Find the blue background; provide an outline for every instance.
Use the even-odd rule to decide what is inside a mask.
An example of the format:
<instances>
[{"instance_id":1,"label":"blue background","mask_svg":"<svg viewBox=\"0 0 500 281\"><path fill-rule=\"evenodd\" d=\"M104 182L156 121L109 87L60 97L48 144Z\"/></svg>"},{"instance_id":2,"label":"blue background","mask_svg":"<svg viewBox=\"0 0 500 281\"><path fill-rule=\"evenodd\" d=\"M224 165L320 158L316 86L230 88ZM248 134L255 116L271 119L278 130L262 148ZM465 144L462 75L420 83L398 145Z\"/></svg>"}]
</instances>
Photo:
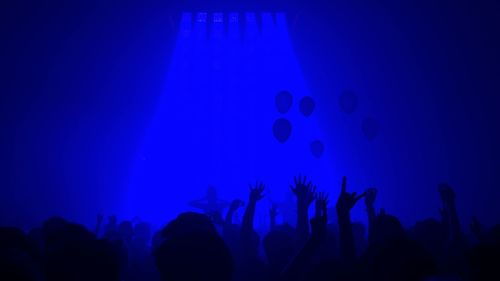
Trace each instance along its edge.
<instances>
[{"instance_id":1,"label":"blue background","mask_svg":"<svg viewBox=\"0 0 500 281\"><path fill-rule=\"evenodd\" d=\"M1 113L2 117L0 223L28 226L56 213L91 225L97 212L116 213L123 219L138 215L161 222L188 208L185 202L202 196L208 184L218 185L220 196L229 199L236 196L245 198L249 182L262 178L269 186L269 199L285 200L292 175L301 172L310 175L320 189L330 191L335 199L342 175L347 175L349 187L360 192L370 185L380 188L377 205L397 215L407 224L426 217L438 215L439 199L436 189L438 182L447 181L457 190L458 209L466 224L473 214L486 223L499 222L499 104L499 4L494 1L288 1L189 1L177 3L166 1L16 1L2 6L2 54ZM274 53L263 53L260 47L238 67L230 52L245 52L252 44L245 42L237 48L212 49L218 40L208 40L202 45L179 40L181 13L188 11L285 12L289 34L276 30L281 39L271 36L253 43L274 46ZM289 117L295 128L289 143L280 146L272 137L272 124L279 114L272 109L275 92L288 87L295 96L293 111ZM339 108L338 99L343 90L352 90L358 95L359 107L353 114L345 114ZM312 95L318 104L315 113L307 120L297 113L297 100L304 95ZM380 125L379 136L370 142L361 133L361 122L366 117L375 118ZM209 70L207 51L221 53L221 65L237 67L235 72ZM318 161L308 153L306 143L318 137L325 143L325 155ZM182 56L197 65L189 77L197 83L177 77ZM363 220L363 207L357 206L354 215L356 219ZM208 96L202 92L210 84Z\"/></svg>"}]
</instances>

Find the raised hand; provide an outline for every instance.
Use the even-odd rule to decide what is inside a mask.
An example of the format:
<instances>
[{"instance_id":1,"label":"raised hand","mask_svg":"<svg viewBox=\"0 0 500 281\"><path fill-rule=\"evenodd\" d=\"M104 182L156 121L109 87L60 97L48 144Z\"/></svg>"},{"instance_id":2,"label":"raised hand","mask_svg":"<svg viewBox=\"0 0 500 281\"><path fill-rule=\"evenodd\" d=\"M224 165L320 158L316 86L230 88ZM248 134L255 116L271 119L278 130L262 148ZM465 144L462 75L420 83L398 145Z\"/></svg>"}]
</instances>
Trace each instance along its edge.
<instances>
[{"instance_id":1,"label":"raised hand","mask_svg":"<svg viewBox=\"0 0 500 281\"><path fill-rule=\"evenodd\" d=\"M233 214L237 211L236 210L244 205L243 201L238 199L234 199L231 203L229 207L227 214L226 212L225 223L227 225L232 225L233 218Z\"/></svg>"},{"instance_id":2,"label":"raised hand","mask_svg":"<svg viewBox=\"0 0 500 281\"><path fill-rule=\"evenodd\" d=\"M254 203L262 199L264 196L263 192L265 188L265 185L261 182L257 181L255 185L256 186L250 186L250 196L249 198L250 202Z\"/></svg>"},{"instance_id":3,"label":"raised hand","mask_svg":"<svg viewBox=\"0 0 500 281\"><path fill-rule=\"evenodd\" d=\"M316 194L315 209L315 217L310 220L311 230L311 240L319 242L323 240L326 236L327 232L327 228L328 218L327 213L328 197L328 193L321 192Z\"/></svg>"},{"instance_id":4,"label":"raised hand","mask_svg":"<svg viewBox=\"0 0 500 281\"><path fill-rule=\"evenodd\" d=\"M374 205L376 199L377 193L377 189L375 188L368 188L365 192L366 194L365 199L365 203L368 219L368 238L371 244L371 242L373 242L375 219L376 221L376 213Z\"/></svg>"},{"instance_id":5,"label":"raised hand","mask_svg":"<svg viewBox=\"0 0 500 281\"><path fill-rule=\"evenodd\" d=\"M448 227L450 231L449 233L451 241L458 242L462 237L460 226L460 221L457 212L455 204L455 193L453 189L446 183L441 183L443 184L439 184L438 188L443 204L442 214L446 215L446 219L445 223L446 227Z\"/></svg>"},{"instance_id":6,"label":"raised hand","mask_svg":"<svg viewBox=\"0 0 500 281\"><path fill-rule=\"evenodd\" d=\"M104 216L102 214L98 214L96 218L96 221L98 225L102 224L103 220L104 220Z\"/></svg>"},{"instance_id":7,"label":"raised hand","mask_svg":"<svg viewBox=\"0 0 500 281\"><path fill-rule=\"evenodd\" d=\"M356 192L350 193L347 192L346 187L346 178L344 175L342 182L341 192L336 204L337 213L342 214L349 213L350 211L360 199L366 196L366 192L365 192L358 196Z\"/></svg>"},{"instance_id":8,"label":"raised hand","mask_svg":"<svg viewBox=\"0 0 500 281\"><path fill-rule=\"evenodd\" d=\"M315 198L316 186L313 185L311 181L306 178L308 177L303 176L299 176L294 178L294 185L291 185L290 188L297 198L298 201L308 206L313 202Z\"/></svg>"},{"instance_id":9,"label":"raised hand","mask_svg":"<svg viewBox=\"0 0 500 281\"><path fill-rule=\"evenodd\" d=\"M117 219L116 215L112 215L108 217L108 221L110 225L116 225L117 223Z\"/></svg>"},{"instance_id":10,"label":"raised hand","mask_svg":"<svg viewBox=\"0 0 500 281\"><path fill-rule=\"evenodd\" d=\"M252 247L247 247L252 245L252 235L254 232L254 219L256 206L258 201L264 197L263 191L264 193L265 185L261 182L257 181L255 186L250 186L250 190L249 201L244 212L241 230L242 245L245 249L244 252L253 256L257 256L256 250Z\"/></svg>"},{"instance_id":11,"label":"raised hand","mask_svg":"<svg viewBox=\"0 0 500 281\"><path fill-rule=\"evenodd\" d=\"M345 261L352 261L356 258L356 253L353 233L352 229L352 225L350 215L350 211L360 199L366 196L366 192L358 196L356 192L351 193L347 192L346 183L346 177L344 176L342 181L341 192L336 204L337 215L338 219L339 227L339 242L341 255Z\"/></svg>"},{"instance_id":12,"label":"raised hand","mask_svg":"<svg viewBox=\"0 0 500 281\"><path fill-rule=\"evenodd\" d=\"M366 196L365 197L365 204L367 208L374 208L374 204L376 199L377 193L377 189L375 188L368 188L365 192Z\"/></svg>"},{"instance_id":13,"label":"raised hand","mask_svg":"<svg viewBox=\"0 0 500 281\"><path fill-rule=\"evenodd\" d=\"M315 209L315 216L318 217L322 217L327 218L327 206L329 202L328 193L323 192L319 192L316 196Z\"/></svg>"},{"instance_id":14,"label":"raised hand","mask_svg":"<svg viewBox=\"0 0 500 281\"><path fill-rule=\"evenodd\" d=\"M295 195L297 199L297 231L299 239L299 243L305 243L309 235L309 218L308 211L310 204L314 201L315 197L316 187L306 177L299 176L294 178L294 185L290 186L291 190Z\"/></svg>"},{"instance_id":15,"label":"raised hand","mask_svg":"<svg viewBox=\"0 0 500 281\"><path fill-rule=\"evenodd\" d=\"M453 205L455 201L455 193L453 189L447 184L445 183L443 183L438 186L438 190L440 194L440 196L445 207L449 207Z\"/></svg>"}]
</instances>

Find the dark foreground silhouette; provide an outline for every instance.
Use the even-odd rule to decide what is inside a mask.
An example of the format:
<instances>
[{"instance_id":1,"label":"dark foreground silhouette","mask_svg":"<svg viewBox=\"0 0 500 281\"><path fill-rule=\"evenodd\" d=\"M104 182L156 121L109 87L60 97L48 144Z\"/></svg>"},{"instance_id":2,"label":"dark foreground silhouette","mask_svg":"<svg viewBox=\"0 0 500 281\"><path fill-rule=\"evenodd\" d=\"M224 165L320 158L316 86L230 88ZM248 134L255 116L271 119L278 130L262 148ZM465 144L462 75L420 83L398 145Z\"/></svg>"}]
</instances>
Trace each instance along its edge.
<instances>
[{"instance_id":1,"label":"dark foreground silhouette","mask_svg":"<svg viewBox=\"0 0 500 281\"><path fill-rule=\"evenodd\" d=\"M333 209L329 209L329 195L321 192L305 177L296 177L291 189L296 199L296 226L277 224L276 217L280 211L275 204L269 212L269 232L262 234L254 229L255 207L264 196L265 186L259 182L251 187L246 205L239 199L231 201L224 218L222 212L225 206L220 206L215 196L207 196L207 203L190 202L203 210L205 214L190 212L180 214L159 231L153 232L149 224L144 222L119 221L112 215L105 224L102 216L98 216L96 228L93 232L82 226L57 217L49 219L27 233L15 228L0 227L0 280L45 280L49 281L86 280L219 280L382 280L386 281L423 280L500 280L500 224L486 230L476 219L470 224L470 231L463 232L455 205L455 194L452 188L445 184L438 185L438 193L442 200L441 219L428 219L418 222L409 229L404 229L397 218L375 207L377 190L371 187L361 194L350 193L345 177ZM350 210L364 200L368 219L368 227L351 221ZM245 205L241 225L233 222L234 213ZM309 209L315 214L309 218Z\"/></svg>"}]
</instances>

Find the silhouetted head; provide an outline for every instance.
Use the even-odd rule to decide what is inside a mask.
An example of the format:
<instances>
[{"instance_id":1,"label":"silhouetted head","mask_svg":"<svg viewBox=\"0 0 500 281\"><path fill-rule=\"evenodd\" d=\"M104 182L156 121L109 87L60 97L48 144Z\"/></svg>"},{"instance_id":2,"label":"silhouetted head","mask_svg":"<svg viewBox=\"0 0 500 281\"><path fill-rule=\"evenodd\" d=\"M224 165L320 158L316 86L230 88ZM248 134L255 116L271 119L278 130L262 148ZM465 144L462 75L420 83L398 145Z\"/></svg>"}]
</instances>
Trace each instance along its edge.
<instances>
[{"instance_id":1,"label":"silhouetted head","mask_svg":"<svg viewBox=\"0 0 500 281\"><path fill-rule=\"evenodd\" d=\"M447 239L446 230L442 224L438 221L434 219L425 219L427 220L417 222L412 230L412 237L427 249L430 250L436 250L442 247L446 240Z\"/></svg>"},{"instance_id":2,"label":"silhouetted head","mask_svg":"<svg viewBox=\"0 0 500 281\"><path fill-rule=\"evenodd\" d=\"M39 254L34 246L27 238L21 230L15 228L1 227L0 230L0 280L40 280L41 274L39 259Z\"/></svg>"},{"instance_id":3,"label":"silhouetted head","mask_svg":"<svg viewBox=\"0 0 500 281\"><path fill-rule=\"evenodd\" d=\"M482 244L475 247L469 251L467 257L468 257L472 279L475 281L500 280L500 272L499 268L500 262L500 245L486 244Z\"/></svg>"},{"instance_id":4,"label":"silhouetted head","mask_svg":"<svg viewBox=\"0 0 500 281\"><path fill-rule=\"evenodd\" d=\"M134 230L134 242L136 246L145 246L148 244L151 239L152 234L151 233L151 228L149 224L145 222L140 222L135 225Z\"/></svg>"},{"instance_id":5,"label":"silhouetted head","mask_svg":"<svg viewBox=\"0 0 500 281\"><path fill-rule=\"evenodd\" d=\"M371 257L368 266L368 276L370 280L398 281L402 280L409 281L420 281L436 274L436 266L430 254L422 247L417 243L411 240L404 238L393 238L378 245L378 247L371 249Z\"/></svg>"},{"instance_id":6,"label":"silhouetted head","mask_svg":"<svg viewBox=\"0 0 500 281\"><path fill-rule=\"evenodd\" d=\"M161 276L162 280L168 281L187 280L197 281L200 280L231 280L233 267L232 262L232 258L229 250L217 233L214 227L207 216L194 213L183 213L165 227L162 231L163 240L155 250L154 253L156 264Z\"/></svg>"},{"instance_id":7,"label":"silhouetted head","mask_svg":"<svg viewBox=\"0 0 500 281\"><path fill-rule=\"evenodd\" d=\"M206 232L210 233L217 234L217 231L210 219L210 218L205 215L193 212L185 212L178 215L177 218L168 223L160 232L161 239L166 239L172 236L177 236L182 235L186 233L199 232Z\"/></svg>"},{"instance_id":8,"label":"silhouetted head","mask_svg":"<svg viewBox=\"0 0 500 281\"><path fill-rule=\"evenodd\" d=\"M389 215L384 213L377 216L374 223L373 230L373 238L374 242L378 243L386 241L390 239L398 238L402 238L406 236L405 231L400 222L399 219L394 216Z\"/></svg>"},{"instance_id":9,"label":"silhouetted head","mask_svg":"<svg viewBox=\"0 0 500 281\"><path fill-rule=\"evenodd\" d=\"M45 276L47 281L62 281L71 280L80 281L88 280L105 281L120 280L120 273L119 258L118 254L110 244L104 240L88 239L87 240L71 241L52 251L47 255L46 260Z\"/></svg>"},{"instance_id":10,"label":"silhouetted head","mask_svg":"<svg viewBox=\"0 0 500 281\"><path fill-rule=\"evenodd\" d=\"M53 217L48 219L43 223L42 228L42 234L44 242L47 248L63 239L68 222L60 217Z\"/></svg>"},{"instance_id":11,"label":"silhouetted head","mask_svg":"<svg viewBox=\"0 0 500 281\"><path fill-rule=\"evenodd\" d=\"M47 220L43 225L42 229L42 233L44 241L45 249L49 251L71 241L76 241L92 239L95 237L93 233L89 232L84 226L74 223L68 222L61 218L56 217Z\"/></svg>"},{"instance_id":12,"label":"silhouetted head","mask_svg":"<svg viewBox=\"0 0 500 281\"><path fill-rule=\"evenodd\" d=\"M121 238L125 240L131 240L134 234L134 229L132 223L129 221L124 221L119 224L118 231Z\"/></svg>"}]
</instances>

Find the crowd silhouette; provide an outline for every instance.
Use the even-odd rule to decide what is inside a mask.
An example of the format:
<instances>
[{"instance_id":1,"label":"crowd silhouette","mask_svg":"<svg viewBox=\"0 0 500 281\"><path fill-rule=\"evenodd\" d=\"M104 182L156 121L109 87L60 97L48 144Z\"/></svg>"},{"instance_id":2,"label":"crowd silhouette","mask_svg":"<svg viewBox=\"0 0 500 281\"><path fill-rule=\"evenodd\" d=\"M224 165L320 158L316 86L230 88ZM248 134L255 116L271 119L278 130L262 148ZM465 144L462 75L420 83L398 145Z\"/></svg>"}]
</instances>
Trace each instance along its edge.
<instances>
[{"instance_id":1,"label":"crowd silhouette","mask_svg":"<svg viewBox=\"0 0 500 281\"><path fill-rule=\"evenodd\" d=\"M430 218L419 222L406 230L395 216L376 206L377 189L371 187L361 194L349 191L347 179L343 177L340 192L334 203L333 196L321 192L306 176L297 176L290 189L296 199L296 225L278 224L276 218L281 209L274 203L268 213L269 230L266 234L258 233L254 227L255 208L265 196L265 185L260 181L251 186L247 200L236 199L229 203L217 199L215 188L209 188L206 198L190 202L192 206L202 209L203 213L183 212L156 232L147 222L119 221L115 215L106 219L101 215L97 216L96 228L92 231L83 226L58 217L51 218L26 233L20 229L9 227L0 227L0 280L43 280L52 281L83 280L162 280L166 281L189 280L216 280L220 281L269 280L365 280L369 281L436 280L500 280L500 224L486 230L476 218L471 222L469 231L461 224L455 204L455 191L446 184L439 184L437 191L442 203L439 219ZM365 203L368 226L351 221L351 211L354 206ZM233 215L239 208L245 208L241 224L234 223Z\"/></svg>"}]
</instances>

